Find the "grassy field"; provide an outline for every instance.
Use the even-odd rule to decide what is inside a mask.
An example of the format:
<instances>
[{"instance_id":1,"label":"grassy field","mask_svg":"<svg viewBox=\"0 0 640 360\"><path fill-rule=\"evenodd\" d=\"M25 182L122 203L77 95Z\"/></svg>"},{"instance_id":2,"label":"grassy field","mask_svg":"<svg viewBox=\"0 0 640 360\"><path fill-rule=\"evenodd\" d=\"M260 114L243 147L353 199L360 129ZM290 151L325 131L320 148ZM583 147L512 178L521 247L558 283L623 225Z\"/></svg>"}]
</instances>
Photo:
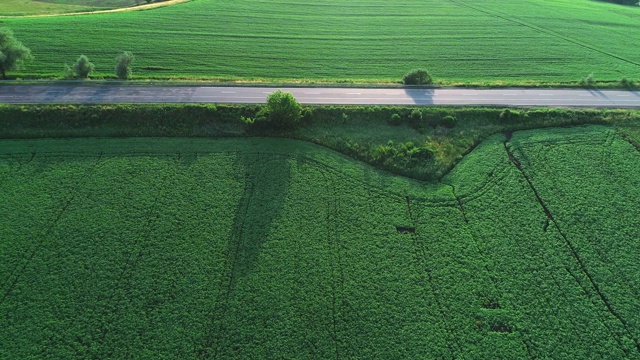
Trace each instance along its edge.
<instances>
[{"instance_id":1,"label":"grassy field","mask_svg":"<svg viewBox=\"0 0 640 360\"><path fill-rule=\"evenodd\" d=\"M607 127L586 127L529 131L491 137L465 158L442 182L426 184L382 173L329 150L304 142L281 139L150 139L0 140L0 354L0 358L409 358L563 358L640 358L639 263L633 258L640 250L637 200L640 196L638 151Z\"/></svg>"},{"instance_id":2,"label":"grassy field","mask_svg":"<svg viewBox=\"0 0 640 360\"><path fill-rule=\"evenodd\" d=\"M36 15L56 14L102 10L133 6L145 3L141 0L3 0L0 10L0 16L13 16Z\"/></svg>"},{"instance_id":3,"label":"grassy field","mask_svg":"<svg viewBox=\"0 0 640 360\"><path fill-rule=\"evenodd\" d=\"M17 75L23 77L60 77L65 63L71 64L81 54L87 55L96 63L96 77L113 76L116 55L126 50L135 53L134 75L139 78L166 78L230 80L398 82L407 71L420 67L429 68L437 81L447 84L490 84L575 83L592 73L596 81L617 82L624 77L634 80L640 80L640 54L636 51L640 34L640 8L587 0L534 0L522 1L492 0L465 1L407 0L390 2L379 0L326 0L306 2L240 0L236 1L196 0L191 2L148 11L52 18L0 19L0 25L12 28L18 38L31 48L36 59L27 69ZM43 35L54 32L56 37Z\"/></svg>"}]
</instances>

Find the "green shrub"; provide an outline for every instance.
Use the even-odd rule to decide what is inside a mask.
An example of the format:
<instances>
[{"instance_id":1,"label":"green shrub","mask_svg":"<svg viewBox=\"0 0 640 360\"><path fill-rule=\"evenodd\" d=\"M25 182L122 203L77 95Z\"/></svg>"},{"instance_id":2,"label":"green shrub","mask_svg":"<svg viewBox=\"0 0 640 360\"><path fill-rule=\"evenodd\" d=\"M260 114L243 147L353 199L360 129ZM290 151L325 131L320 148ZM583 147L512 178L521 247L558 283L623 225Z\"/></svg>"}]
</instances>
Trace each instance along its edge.
<instances>
[{"instance_id":1,"label":"green shrub","mask_svg":"<svg viewBox=\"0 0 640 360\"><path fill-rule=\"evenodd\" d=\"M70 65L66 64L64 66L63 74L63 78L66 79L73 79L76 77L74 71Z\"/></svg>"},{"instance_id":2,"label":"green shrub","mask_svg":"<svg viewBox=\"0 0 640 360\"><path fill-rule=\"evenodd\" d=\"M313 110L313 109L307 106L308 107L304 107L301 114L301 119L299 120L307 122L311 121L314 115Z\"/></svg>"},{"instance_id":3,"label":"green shrub","mask_svg":"<svg viewBox=\"0 0 640 360\"><path fill-rule=\"evenodd\" d=\"M596 82L593 74L589 74L589 75L582 79L581 78L580 85L583 86L588 87L592 87L594 86Z\"/></svg>"},{"instance_id":4,"label":"green shrub","mask_svg":"<svg viewBox=\"0 0 640 360\"><path fill-rule=\"evenodd\" d=\"M388 121L388 124L392 126L398 126L402 124L402 119L400 115L396 113L393 113Z\"/></svg>"},{"instance_id":5,"label":"green shrub","mask_svg":"<svg viewBox=\"0 0 640 360\"><path fill-rule=\"evenodd\" d=\"M448 115L449 116L445 116L442 120L441 125L447 128L454 128L457 122L456 118L454 116Z\"/></svg>"},{"instance_id":6,"label":"green shrub","mask_svg":"<svg viewBox=\"0 0 640 360\"><path fill-rule=\"evenodd\" d=\"M4 27L0 29L0 75L2 79L7 79L6 71L13 70L19 70L22 64L26 61L32 60L31 50L23 45L21 42L16 39L13 33L10 29Z\"/></svg>"},{"instance_id":7,"label":"green shrub","mask_svg":"<svg viewBox=\"0 0 640 360\"><path fill-rule=\"evenodd\" d=\"M635 87L635 83L633 81L626 78L622 78L620 82L620 84L622 87L630 89Z\"/></svg>"},{"instance_id":8,"label":"green shrub","mask_svg":"<svg viewBox=\"0 0 640 360\"><path fill-rule=\"evenodd\" d=\"M423 114L421 110L419 109L413 109L409 115L409 126L415 129L422 129L424 125L423 120Z\"/></svg>"},{"instance_id":9,"label":"green shrub","mask_svg":"<svg viewBox=\"0 0 640 360\"><path fill-rule=\"evenodd\" d=\"M132 74L132 71L130 66L131 62L135 59L131 52L127 51L120 55L116 58L117 64L116 63L115 73L118 79L122 80L126 80L130 78Z\"/></svg>"},{"instance_id":10,"label":"green shrub","mask_svg":"<svg viewBox=\"0 0 640 360\"><path fill-rule=\"evenodd\" d=\"M426 70L418 69L410 72L404 75L403 80L403 84L408 85L418 85L431 84L433 80L430 74Z\"/></svg>"},{"instance_id":11,"label":"green shrub","mask_svg":"<svg viewBox=\"0 0 640 360\"><path fill-rule=\"evenodd\" d=\"M296 126L302 117L302 107L296 100L291 93L278 90L268 95L266 104L256 116L256 123L265 123L275 128L291 128Z\"/></svg>"},{"instance_id":12,"label":"green shrub","mask_svg":"<svg viewBox=\"0 0 640 360\"><path fill-rule=\"evenodd\" d=\"M89 61L88 57L84 55L81 55L76 62L73 67L73 71L78 79L86 79L95 68L95 65Z\"/></svg>"},{"instance_id":13,"label":"green shrub","mask_svg":"<svg viewBox=\"0 0 640 360\"><path fill-rule=\"evenodd\" d=\"M519 111L512 110L508 109L504 109L500 114L499 117L499 121L502 123L507 123L516 121L520 118L521 114Z\"/></svg>"}]
</instances>

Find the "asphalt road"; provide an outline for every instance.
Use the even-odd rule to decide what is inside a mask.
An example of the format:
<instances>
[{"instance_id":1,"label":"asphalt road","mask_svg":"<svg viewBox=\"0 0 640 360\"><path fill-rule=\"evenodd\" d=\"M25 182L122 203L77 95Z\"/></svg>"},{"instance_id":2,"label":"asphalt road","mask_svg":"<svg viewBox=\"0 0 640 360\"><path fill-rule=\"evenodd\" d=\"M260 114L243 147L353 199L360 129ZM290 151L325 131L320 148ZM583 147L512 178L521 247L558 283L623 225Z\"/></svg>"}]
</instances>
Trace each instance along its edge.
<instances>
[{"instance_id":1,"label":"asphalt road","mask_svg":"<svg viewBox=\"0 0 640 360\"><path fill-rule=\"evenodd\" d=\"M480 105L515 106L548 106L640 108L640 91L587 90L539 89L420 89L324 88L281 88L281 90L291 92L302 104L379 105ZM253 87L203 87L127 86L34 85L0 85L0 103L188 103L264 103L267 95L277 88Z\"/></svg>"}]
</instances>

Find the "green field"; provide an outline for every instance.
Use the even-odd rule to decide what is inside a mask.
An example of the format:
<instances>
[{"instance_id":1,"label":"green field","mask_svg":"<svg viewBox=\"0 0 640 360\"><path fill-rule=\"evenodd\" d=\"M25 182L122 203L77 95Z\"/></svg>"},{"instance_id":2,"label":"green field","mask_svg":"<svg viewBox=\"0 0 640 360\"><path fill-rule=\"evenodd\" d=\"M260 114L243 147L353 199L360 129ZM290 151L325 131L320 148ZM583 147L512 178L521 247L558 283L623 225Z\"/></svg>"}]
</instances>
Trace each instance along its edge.
<instances>
[{"instance_id":1,"label":"green field","mask_svg":"<svg viewBox=\"0 0 640 360\"><path fill-rule=\"evenodd\" d=\"M378 171L329 150L300 141L280 139L89 139L0 141L0 320L0 358L152 358L405 358L530 359L640 358L639 239L640 157L637 150L606 127L590 126L518 132L490 137L463 160L441 183L419 183Z\"/></svg>"},{"instance_id":2,"label":"green field","mask_svg":"<svg viewBox=\"0 0 640 360\"><path fill-rule=\"evenodd\" d=\"M37 15L62 14L66 13L81 12L112 9L116 8L133 6L145 3L143 0L3 0L0 10L0 16L14 16Z\"/></svg>"},{"instance_id":3,"label":"green field","mask_svg":"<svg viewBox=\"0 0 640 360\"><path fill-rule=\"evenodd\" d=\"M139 78L164 78L236 80L398 82L407 71L420 67L429 69L437 81L447 84L465 83L492 84L574 83L592 73L597 82L618 82L624 77L638 81L640 77L640 54L638 50L640 8L589 0L532 0L522 1L490 0L466 1L408 0L390 2L379 0L324 0L307 2L240 0L236 1L197 0L154 10L108 14L45 18L0 19L0 26L9 26L21 41L31 48L36 59L25 71L14 75L22 77L61 77L64 63L72 64L81 53L89 56L96 65L96 77L112 76L116 56L123 51L131 51L137 56L133 74Z\"/></svg>"}]
</instances>

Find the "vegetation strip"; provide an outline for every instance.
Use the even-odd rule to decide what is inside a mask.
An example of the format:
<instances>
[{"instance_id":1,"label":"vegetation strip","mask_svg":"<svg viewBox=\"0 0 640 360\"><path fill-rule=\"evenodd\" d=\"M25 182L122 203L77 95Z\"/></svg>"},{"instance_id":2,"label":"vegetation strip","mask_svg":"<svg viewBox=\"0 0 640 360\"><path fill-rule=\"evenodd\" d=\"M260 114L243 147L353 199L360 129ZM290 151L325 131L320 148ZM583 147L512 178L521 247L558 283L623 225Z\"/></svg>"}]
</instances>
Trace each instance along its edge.
<instances>
[{"instance_id":1,"label":"vegetation strip","mask_svg":"<svg viewBox=\"0 0 640 360\"><path fill-rule=\"evenodd\" d=\"M130 50L137 58L133 71L133 79L161 79L328 83L401 83L403 75L414 69L427 69L437 85L528 86L551 85L624 86L640 79L640 60L631 45L639 36L637 21L640 8L585 0L575 0L511 2L503 0L481 0L468 5L458 1L414 0L398 3L364 0L359 1L327 0L317 4L276 1L271 2L199 0L147 11L129 11L95 15L0 19L0 26L11 28L22 42L33 51L34 59L25 69L12 73L11 77L48 79L64 77L63 68L84 53L97 66L91 77L98 79L114 78L115 56ZM63 29L55 39L41 36L53 30ZM151 27L139 27L142 22Z\"/></svg>"},{"instance_id":2,"label":"vegetation strip","mask_svg":"<svg viewBox=\"0 0 640 360\"><path fill-rule=\"evenodd\" d=\"M586 267L575 247L564 232L560 228L549 209L542 198L540 196L538 191L529 178L521 165L509 148L509 142L511 135L508 135L504 143L505 150L514 166L522 173L522 175L529 185L542 209L549 220L552 223L564 240L572 255L575 259L581 270L588 279L592 288L596 291L600 299L610 313L618 319L627 332L627 336L633 339L639 352L640 352L640 344L628 327L628 325L624 319L614 310L611 304L598 285Z\"/></svg>"},{"instance_id":3,"label":"vegetation strip","mask_svg":"<svg viewBox=\"0 0 640 360\"><path fill-rule=\"evenodd\" d=\"M506 358L548 358L582 359L591 355L613 358L638 358L637 344L633 339L640 325L636 290L637 254L637 184L638 152L606 125L516 131L510 141L500 132L480 143L440 182L419 182L386 173L308 142L276 138L165 138L17 139L0 141L1 211L6 217L0 224L0 270L3 280L26 255L24 244L34 228L45 229L68 197L60 189L74 187L102 152L101 159L62 216L50 242L26 244L40 249L0 306L0 357L23 358L45 356L65 357L194 356L217 353L219 357L255 358L267 354L307 358L394 357L400 353L412 358L485 358L497 354ZM608 311L603 296L618 316ZM602 193L589 195L594 187Z\"/></svg>"}]
</instances>

